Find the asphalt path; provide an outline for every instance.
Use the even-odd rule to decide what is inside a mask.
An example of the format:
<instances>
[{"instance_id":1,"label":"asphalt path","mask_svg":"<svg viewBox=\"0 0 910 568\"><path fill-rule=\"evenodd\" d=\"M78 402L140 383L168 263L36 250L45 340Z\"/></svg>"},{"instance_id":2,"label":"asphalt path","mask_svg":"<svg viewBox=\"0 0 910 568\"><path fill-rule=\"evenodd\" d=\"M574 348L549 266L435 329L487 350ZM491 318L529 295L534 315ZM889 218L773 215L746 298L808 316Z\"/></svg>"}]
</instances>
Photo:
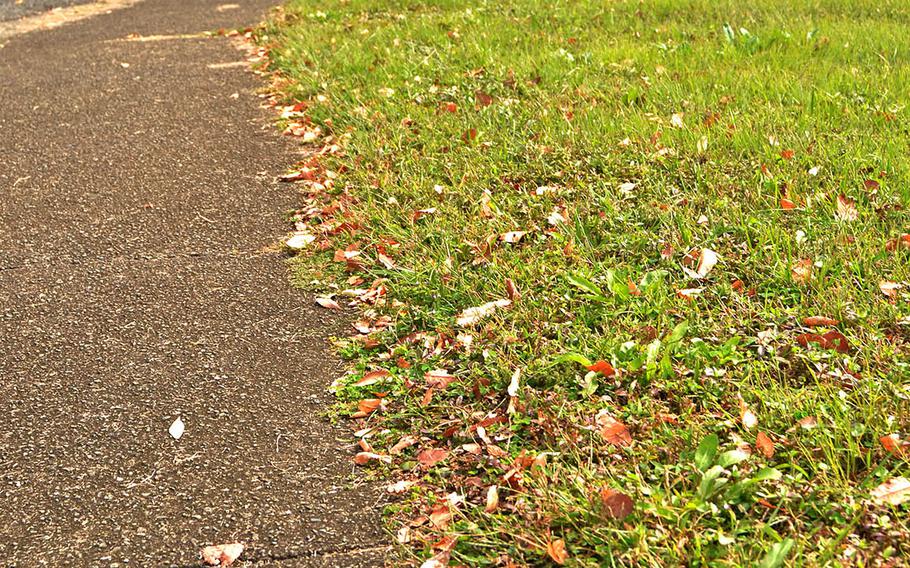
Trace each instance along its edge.
<instances>
[{"instance_id":1,"label":"asphalt path","mask_svg":"<svg viewBox=\"0 0 910 568\"><path fill-rule=\"evenodd\" d=\"M38 14L52 9L87 3L92 0L0 0L0 21L7 21L26 16Z\"/></svg>"},{"instance_id":2,"label":"asphalt path","mask_svg":"<svg viewBox=\"0 0 910 568\"><path fill-rule=\"evenodd\" d=\"M377 492L352 478L350 435L320 418L331 398L324 390L341 369L327 351L327 337L344 325L313 306L312 298L289 287L285 259L269 248L285 234L284 214L297 203L292 190L273 181L294 158L295 147L276 132L256 93L260 80L238 64L245 56L226 38L196 38L197 32L255 24L271 5L268 0L252 0L229 10L210 0L150 0L53 29L11 37L0 52L0 411L0 564L7 566L197 566L201 546L239 541L247 545L240 565L381 566L387 538L379 527ZM178 442L167 431L178 416L187 426ZM136 36L155 36L156 41L125 41Z\"/></svg>"}]
</instances>

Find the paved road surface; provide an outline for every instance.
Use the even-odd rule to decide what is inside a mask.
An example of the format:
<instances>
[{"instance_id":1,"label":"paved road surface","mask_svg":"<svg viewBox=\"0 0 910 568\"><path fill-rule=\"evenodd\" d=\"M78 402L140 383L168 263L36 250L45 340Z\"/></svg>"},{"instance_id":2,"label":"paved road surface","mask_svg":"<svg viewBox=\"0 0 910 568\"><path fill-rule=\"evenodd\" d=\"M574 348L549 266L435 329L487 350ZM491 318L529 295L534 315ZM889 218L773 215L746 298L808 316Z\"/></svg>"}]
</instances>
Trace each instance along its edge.
<instances>
[{"instance_id":1,"label":"paved road surface","mask_svg":"<svg viewBox=\"0 0 910 568\"><path fill-rule=\"evenodd\" d=\"M0 21L6 21L29 15L38 14L56 8L86 3L92 0L0 0Z\"/></svg>"},{"instance_id":2,"label":"paved road surface","mask_svg":"<svg viewBox=\"0 0 910 568\"><path fill-rule=\"evenodd\" d=\"M0 463L0 564L19 566L197 566L200 546L238 540L248 544L243 557L260 565L369 566L382 564L383 551L361 552L387 542L378 526L375 492L351 488L349 435L327 426L318 416L328 399L323 390L339 370L324 348L332 326L306 295L290 290L282 258L261 250L284 234L283 214L295 204L291 190L272 181L292 157L293 148L272 129L254 93L258 79L237 66L207 66L243 59L227 39L175 39L145 43L121 41L128 35L182 34L255 23L270 5L268 0L241 1L242 8L218 12L212 0L147 0L136 5L58 28L13 37L0 52ZM187 428L179 443L170 438L166 429L179 414Z\"/></svg>"}]
</instances>

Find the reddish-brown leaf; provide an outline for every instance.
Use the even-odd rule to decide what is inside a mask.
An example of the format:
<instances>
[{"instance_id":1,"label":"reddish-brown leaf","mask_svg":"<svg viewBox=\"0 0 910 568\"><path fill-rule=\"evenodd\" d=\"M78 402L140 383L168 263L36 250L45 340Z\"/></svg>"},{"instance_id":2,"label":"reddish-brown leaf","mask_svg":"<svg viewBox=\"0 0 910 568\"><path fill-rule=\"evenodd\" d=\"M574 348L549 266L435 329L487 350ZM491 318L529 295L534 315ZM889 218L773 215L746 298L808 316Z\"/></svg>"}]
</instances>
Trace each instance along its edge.
<instances>
[{"instance_id":1,"label":"reddish-brown leaf","mask_svg":"<svg viewBox=\"0 0 910 568\"><path fill-rule=\"evenodd\" d=\"M394 445L389 449L389 454L395 455L399 453L403 450L417 443L419 439L415 436L411 435L405 435Z\"/></svg>"},{"instance_id":2,"label":"reddish-brown leaf","mask_svg":"<svg viewBox=\"0 0 910 568\"><path fill-rule=\"evenodd\" d=\"M482 108L489 106L493 103L493 97L488 94L478 90L475 93L475 100L478 106Z\"/></svg>"},{"instance_id":3,"label":"reddish-brown leaf","mask_svg":"<svg viewBox=\"0 0 910 568\"><path fill-rule=\"evenodd\" d=\"M381 403L381 399L377 398L370 399L364 399L358 402L358 409L363 415L367 415L373 412L380 407Z\"/></svg>"},{"instance_id":4,"label":"reddish-brown leaf","mask_svg":"<svg viewBox=\"0 0 910 568\"><path fill-rule=\"evenodd\" d=\"M624 447L632 444L632 439L630 434L626 425L612 416L605 410L598 413L595 421L599 428L601 434L608 443L618 446Z\"/></svg>"},{"instance_id":5,"label":"reddish-brown leaf","mask_svg":"<svg viewBox=\"0 0 910 568\"><path fill-rule=\"evenodd\" d=\"M794 150L790 149L785 149L780 152L780 154L781 158L785 160L789 160L793 158L795 153Z\"/></svg>"},{"instance_id":6,"label":"reddish-brown leaf","mask_svg":"<svg viewBox=\"0 0 910 568\"><path fill-rule=\"evenodd\" d=\"M828 317L822 316L810 316L803 319L803 324L808 327L828 326L832 326L837 325L839 321Z\"/></svg>"},{"instance_id":7,"label":"reddish-brown leaf","mask_svg":"<svg viewBox=\"0 0 910 568\"><path fill-rule=\"evenodd\" d=\"M519 290L511 278L506 278L504 283L505 283L506 294L508 299L514 303L521 299L521 294Z\"/></svg>"},{"instance_id":8,"label":"reddish-brown leaf","mask_svg":"<svg viewBox=\"0 0 910 568\"><path fill-rule=\"evenodd\" d=\"M445 389L448 385L458 379L455 376L451 375L444 369L435 369L425 373L425 379L428 386L437 389Z\"/></svg>"},{"instance_id":9,"label":"reddish-brown leaf","mask_svg":"<svg viewBox=\"0 0 910 568\"><path fill-rule=\"evenodd\" d=\"M353 386L368 386L376 383L386 377L390 376L389 370L379 369L367 373L359 380Z\"/></svg>"},{"instance_id":10,"label":"reddish-brown leaf","mask_svg":"<svg viewBox=\"0 0 910 568\"><path fill-rule=\"evenodd\" d=\"M780 205L781 209L786 210L791 210L796 209L796 205L792 200L785 198L780 198Z\"/></svg>"},{"instance_id":11,"label":"reddish-brown leaf","mask_svg":"<svg viewBox=\"0 0 910 568\"><path fill-rule=\"evenodd\" d=\"M360 465L365 465L370 462L375 460L380 462L391 463L391 457L371 452L362 451L356 454L354 458L355 464Z\"/></svg>"},{"instance_id":12,"label":"reddish-brown leaf","mask_svg":"<svg viewBox=\"0 0 910 568\"><path fill-rule=\"evenodd\" d=\"M832 330L822 335L824 341L823 346L828 349L833 349L841 353L849 353L851 349L848 340L843 334L836 330Z\"/></svg>"},{"instance_id":13,"label":"reddish-brown leaf","mask_svg":"<svg viewBox=\"0 0 910 568\"><path fill-rule=\"evenodd\" d=\"M425 467L429 468L447 459L449 454L447 450L440 448L429 448L421 451L417 456L418 462Z\"/></svg>"},{"instance_id":14,"label":"reddish-brown leaf","mask_svg":"<svg viewBox=\"0 0 910 568\"><path fill-rule=\"evenodd\" d=\"M447 503L440 503L433 508L429 516L430 521L437 529L444 529L447 527L453 516L449 506Z\"/></svg>"},{"instance_id":15,"label":"reddish-brown leaf","mask_svg":"<svg viewBox=\"0 0 910 568\"><path fill-rule=\"evenodd\" d=\"M634 510L634 505L633 500L629 496L617 491L607 488L603 488L600 493L601 501L606 516L610 518L621 520L628 516Z\"/></svg>"},{"instance_id":16,"label":"reddish-brown leaf","mask_svg":"<svg viewBox=\"0 0 910 568\"><path fill-rule=\"evenodd\" d=\"M886 250L891 251L895 251L901 249L910 250L910 234L904 233L899 236L887 242L886 246Z\"/></svg>"}]
</instances>

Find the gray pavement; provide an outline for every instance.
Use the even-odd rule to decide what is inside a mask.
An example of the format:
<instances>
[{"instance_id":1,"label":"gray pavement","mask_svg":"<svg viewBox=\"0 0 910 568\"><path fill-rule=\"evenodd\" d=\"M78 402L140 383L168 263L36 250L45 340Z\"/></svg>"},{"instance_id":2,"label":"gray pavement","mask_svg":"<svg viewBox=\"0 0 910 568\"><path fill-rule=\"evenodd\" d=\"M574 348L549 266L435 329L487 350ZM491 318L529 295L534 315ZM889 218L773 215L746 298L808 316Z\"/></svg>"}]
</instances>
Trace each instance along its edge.
<instances>
[{"instance_id":1,"label":"gray pavement","mask_svg":"<svg viewBox=\"0 0 910 568\"><path fill-rule=\"evenodd\" d=\"M38 14L57 8L70 6L89 2L92 0L0 0L0 21L7 21L26 16Z\"/></svg>"},{"instance_id":2,"label":"gray pavement","mask_svg":"<svg viewBox=\"0 0 910 568\"><path fill-rule=\"evenodd\" d=\"M147 0L136 5L48 31L39 31L9 39L0 53L0 411L0 566L197 566L201 546L241 540L247 545L243 564L311 566L374 566L383 564L386 538L379 526L377 491L352 478L350 436L319 417L330 400L324 389L339 372L339 364L326 351L326 337L342 326L289 286L283 257L263 250L285 234L284 213L296 204L291 188L272 181L293 158L294 147L275 133L255 93L258 78L235 66L209 66L243 59L226 38L183 38L141 43L121 41L130 34L183 34L256 23L271 4L268 0L243 1L238 9L217 11L214 1ZM184 436L175 443L166 430L178 415L187 423Z\"/></svg>"}]
</instances>

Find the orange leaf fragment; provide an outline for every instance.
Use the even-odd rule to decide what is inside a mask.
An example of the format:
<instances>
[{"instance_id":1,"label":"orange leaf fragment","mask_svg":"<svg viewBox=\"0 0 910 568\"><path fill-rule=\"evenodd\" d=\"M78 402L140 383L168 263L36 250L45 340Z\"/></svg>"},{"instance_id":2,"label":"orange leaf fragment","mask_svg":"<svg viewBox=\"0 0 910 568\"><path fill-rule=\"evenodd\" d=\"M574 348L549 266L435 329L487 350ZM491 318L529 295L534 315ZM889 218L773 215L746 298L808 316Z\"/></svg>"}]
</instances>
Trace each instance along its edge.
<instances>
[{"instance_id":1,"label":"orange leaf fragment","mask_svg":"<svg viewBox=\"0 0 910 568\"><path fill-rule=\"evenodd\" d=\"M616 372L613 366L609 363L603 360L600 360L595 363L586 367L590 371L596 372L606 377L610 377L615 376Z\"/></svg>"},{"instance_id":2,"label":"orange leaf fragment","mask_svg":"<svg viewBox=\"0 0 910 568\"><path fill-rule=\"evenodd\" d=\"M891 251L895 251L901 249L910 250L910 234L904 233L899 236L887 242L886 246L886 250Z\"/></svg>"},{"instance_id":3,"label":"orange leaf fragment","mask_svg":"<svg viewBox=\"0 0 910 568\"><path fill-rule=\"evenodd\" d=\"M880 437L880 441L885 450L894 455L899 456L904 454L910 447L910 442L901 440L898 434L894 433Z\"/></svg>"},{"instance_id":4,"label":"orange leaf fragment","mask_svg":"<svg viewBox=\"0 0 910 568\"><path fill-rule=\"evenodd\" d=\"M547 553L554 562L563 566L568 558L568 553L566 549L564 539L555 539L557 540L548 541L547 546Z\"/></svg>"},{"instance_id":5,"label":"orange leaf fragment","mask_svg":"<svg viewBox=\"0 0 910 568\"><path fill-rule=\"evenodd\" d=\"M417 443L419 439L415 436L411 435L405 435L394 445L389 449L389 453L394 455L401 453L401 451Z\"/></svg>"},{"instance_id":6,"label":"orange leaf fragment","mask_svg":"<svg viewBox=\"0 0 910 568\"><path fill-rule=\"evenodd\" d=\"M600 411L595 419L596 424L600 429L600 433L608 443L618 446L624 447L632 444L632 439L627 427L625 424L611 416L608 411L605 409Z\"/></svg>"},{"instance_id":7,"label":"orange leaf fragment","mask_svg":"<svg viewBox=\"0 0 910 568\"><path fill-rule=\"evenodd\" d=\"M514 303L518 301L521 297L520 291L511 278L506 278L504 282L506 291L507 298Z\"/></svg>"},{"instance_id":8,"label":"orange leaf fragment","mask_svg":"<svg viewBox=\"0 0 910 568\"><path fill-rule=\"evenodd\" d=\"M440 529L444 529L452 519L453 515L447 503L441 503L433 508L429 516L431 524Z\"/></svg>"},{"instance_id":9,"label":"orange leaf fragment","mask_svg":"<svg viewBox=\"0 0 910 568\"><path fill-rule=\"evenodd\" d=\"M390 456L383 455L372 452L363 451L356 454L354 458L355 465L365 465L374 460L387 463L391 463L392 460Z\"/></svg>"},{"instance_id":10,"label":"orange leaf fragment","mask_svg":"<svg viewBox=\"0 0 910 568\"><path fill-rule=\"evenodd\" d=\"M371 399L366 399L359 401L358 405L358 409L361 416L365 416L375 411L381 404L381 399L377 398L373 398Z\"/></svg>"},{"instance_id":11,"label":"orange leaf fragment","mask_svg":"<svg viewBox=\"0 0 910 568\"><path fill-rule=\"evenodd\" d=\"M780 198L780 205L781 209L786 210L792 210L796 209L796 205L792 200L785 198Z\"/></svg>"},{"instance_id":12,"label":"orange leaf fragment","mask_svg":"<svg viewBox=\"0 0 910 568\"><path fill-rule=\"evenodd\" d=\"M773 457L775 452L774 442L765 433L760 431L756 437L756 446L762 453L765 457L769 459Z\"/></svg>"},{"instance_id":13,"label":"orange leaf fragment","mask_svg":"<svg viewBox=\"0 0 910 568\"><path fill-rule=\"evenodd\" d=\"M457 377L451 375L444 369L435 369L425 373L424 377L428 386L437 389L445 389L448 385L457 380Z\"/></svg>"},{"instance_id":14,"label":"orange leaf fragment","mask_svg":"<svg viewBox=\"0 0 910 568\"><path fill-rule=\"evenodd\" d=\"M839 321L828 317L822 316L810 316L803 319L803 324L808 327L828 326L832 326L837 325Z\"/></svg>"}]
</instances>

